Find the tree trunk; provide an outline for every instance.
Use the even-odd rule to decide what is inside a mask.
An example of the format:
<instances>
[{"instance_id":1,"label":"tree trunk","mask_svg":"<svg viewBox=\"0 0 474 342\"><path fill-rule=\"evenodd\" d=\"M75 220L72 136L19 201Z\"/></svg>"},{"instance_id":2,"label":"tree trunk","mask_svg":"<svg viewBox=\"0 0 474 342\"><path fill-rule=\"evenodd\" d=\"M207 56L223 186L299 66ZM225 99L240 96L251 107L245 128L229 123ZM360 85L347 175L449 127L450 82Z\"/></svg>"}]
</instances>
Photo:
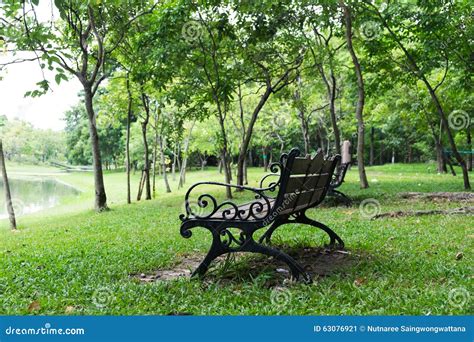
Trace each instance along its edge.
<instances>
[{"instance_id":1,"label":"tree trunk","mask_svg":"<svg viewBox=\"0 0 474 342\"><path fill-rule=\"evenodd\" d=\"M336 110L335 111L336 92L337 86L335 77L332 70L331 69L331 74L332 86L330 96L330 110L331 122L333 130L335 140L336 152L339 155L341 155L341 141L339 128L337 123Z\"/></svg>"},{"instance_id":2,"label":"tree trunk","mask_svg":"<svg viewBox=\"0 0 474 342\"><path fill-rule=\"evenodd\" d=\"M364 189L369 187L369 186L364 165L364 143L365 133L363 117L363 113L365 98L364 83L360 64L352 44L352 21L350 9L342 3L344 12L346 31L346 36L347 46L353 62L357 78L358 92L358 99L356 109L356 116L358 124L357 158L360 184L360 187Z\"/></svg>"},{"instance_id":3,"label":"tree trunk","mask_svg":"<svg viewBox=\"0 0 474 342\"><path fill-rule=\"evenodd\" d=\"M228 156L228 149L227 136L225 128L225 124L223 114L220 106L220 102L217 101L218 115L219 122L221 130L222 140L221 155L222 165L221 165L224 171L224 178L226 184L230 184L232 178ZM232 192L230 187L226 187L226 195L228 199L232 199ZM216 95L214 98L217 99Z\"/></svg>"},{"instance_id":4,"label":"tree trunk","mask_svg":"<svg viewBox=\"0 0 474 342\"><path fill-rule=\"evenodd\" d=\"M166 189L166 192L169 193L171 192L171 189L168 181L166 169L166 165L164 151L165 146L164 145L164 137L160 135L159 140L160 150L161 158L161 162L163 173L163 177Z\"/></svg>"},{"instance_id":5,"label":"tree trunk","mask_svg":"<svg viewBox=\"0 0 474 342\"><path fill-rule=\"evenodd\" d=\"M436 153L437 163L437 172L440 173L447 173L446 161L443 155L443 149L442 147L436 139L435 144Z\"/></svg>"},{"instance_id":6,"label":"tree trunk","mask_svg":"<svg viewBox=\"0 0 474 342\"><path fill-rule=\"evenodd\" d=\"M147 138L147 128L149 120L150 115L149 100L148 96L144 93L142 93L142 99L143 105L145 112L145 119L141 122L142 132L144 151L144 166L143 170L145 173L145 200L151 200L151 195L150 172L149 149Z\"/></svg>"},{"instance_id":7,"label":"tree trunk","mask_svg":"<svg viewBox=\"0 0 474 342\"><path fill-rule=\"evenodd\" d=\"M337 122L336 109L336 105L335 103L336 99L337 83L331 64L330 69L331 67L330 74L331 82L329 82L326 76L323 66L319 63L318 68L321 76L326 86L327 94L329 102L329 108L332 128L333 128L335 146L336 148L336 154L341 155L341 144L340 131Z\"/></svg>"},{"instance_id":8,"label":"tree trunk","mask_svg":"<svg viewBox=\"0 0 474 342\"><path fill-rule=\"evenodd\" d=\"M222 156L221 156L220 160L219 158L218 167L219 173L222 174L223 169Z\"/></svg>"},{"instance_id":9,"label":"tree trunk","mask_svg":"<svg viewBox=\"0 0 474 342\"><path fill-rule=\"evenodd\" d=\"M88 115L89 131L92 148L93 165L94 173L95 199L95 207L96 211L100 212L108 209L107 204L107 200L103 176L102 164L99 141L96 124L96 118L93 106L93 96L91 87L87 85L83 85L85 93L85 102L86 110Z\"/></svg>"},{"instance_id":10,"label":"tree trunk","mask_svg":"<svg viewBox=\"0 0 474 342\"><path fill-rule=\"evenodd\" d=\"M268 168L267 147L265 146L266 147L262 147L262 152L263 164L264 172L267 172Z\"/></svg>"},{"instance_id":11,"label":"tree trunk","mask_svg":"<svg viewBox=\"0 0 474 342\"><path fill-rule=\"evenodd\" d=\"M385 148L384 144L383 139L380 143L380 147L379 162L380 165L383 165L385 160L384 157L384 152L385 154L384 146Z\"/></svg>"},{"instance_id":12,"label":"tree trunk","mask_svg":"<svg viewBox=\"0 0 474 342\"><path fill-rule=\"evenodd\" d=\"M471 131L471 127L468 126L467 129L467 146L469 153L467 160L467 167L468 171L472 171L473 158L472 151L472 140Z\"/></svg>"},{"instance_id":13,"label":"tree trunk","mask_svg":"<svg viewBox=\"0 0 474 342\"><path fill-rule=\"evenodd\" d=\"M319 147L322 151L324 151L326 150L325 141L323 137L322 128L320 127L317 132L317 139Z\"/></svg>"},{"instance_id":14,"label":"tree trunk","mask_svg":"<svg viewBox=\"0 0 474 342\"><path fill-rule=\"evenodd\" d=\"M260 98L259 102L256 107L255 107L248 125L244 135L242 143L239 150L239 154L237 164L237 185L244 185L244 164L247 154L248 148L250 144L251 139L255 123L257 119L259 113L263 107L270 96L272 90L270 86L267 86L264 94Z\"/></svg>"},{"instance_id":15,"label":"tree trunk","mask_svg":"<svg viewBox=\"0 0 474 342\"><path fill-rule=\"evenodd\" d=\"M373 126L371 127L370 136L370 152L369 161L369 165L372 166L374 165L374 140L375 130Z\"/></svg>"},{"instance_id":16,"label":"tree trunk","mask_svg":"<svg viewBox=\"0 0 474 342\"><path fill-rule=\"evenodd\" d=\"M248 184L248 180L247 165L248 161L247 163L247 158L245 158L244 161L244 184L246 185Z\"/></svg>"},{"instance_id":17,"label":"tree trunk","mask_svg":"<svg viewBox=\"0 0 474 342\"><path fill-rule=\"evenodd\" d=\"M298 74L297 79L296 89L294 93L294 100L298 111L297 115L300 120L300 124L304 145L305 155L309 154L310 148L310 142L308 122L305 116L304 108L301 102L301 93L300 95L301 83L302 83L300 74L299 76Z\"/></svg>"},{"instance_id":18,"label":"tree trunk","mask_svg":"<svg viewBox=\"0 0 474 342\"><path fill-rule=\"evenodd\" d=\"M2 140L0 140L0 165L2 176L3 183L4 187L5 197L6 206L9 218L10 223L10 227L13 231L17 229L15 215L12 201L10 189L6 168Z\"/></svg>"},{"instance_id":19,"label":"tree trunk","mask_svg":"<svg viewBox=\"0 0 474 342\"><path fill-rule=\"evenodd\" d=\"M146 176L145 172L142 169L141 176L139 183L137 195L137 201L140 201L141 199L142 194Z\"/></svg>"},{"instance_id":20,"label":"tree trunk","mask_svg":"<svg viewBox=\"0 0 474 342\"><path fill-rule=\"evenodd\" d=\"M226 149L223 149L221 153L221 166L223 167L225 182L226 184L230 184L231 180L232 177L229 163ZM226 186L226 195L228 199L232 199L232 193L230 188Z\"/></svg>"},{"instance_id":21,"label":"tree trunk","mask_svg":"<svg viewBox=\"0 0 474 342\"><path fill-rule=\"evenodd\" d=\"M395 151L393 147L392 150L391 163L394 164L395 162Z\"/></svg>"},{"instance_id":22,"label":"tree trunk","mask_svg":"<svg viewBox=\"0 0 474 342\"><path fill-rule=\"evenodd\" d=\"M172 170L172 180L175 181L176 179L176 173L177 155L177 144L175 144L174 149L173 157Z\"/></svg>"},{"instance_id":23,"label":"tree trunk","mask_svg":"<svg viewBox=\"0 0 474 342\"><path fill-rule=\"evenodd\" d=\"M205 169L206 164L207 166L207 159L206 154L201 154L200 152L198 153L201 165L201 171L204 171Z\"/></svg>"},{"instance_id":24,"label":"tree trunk","mask_svg":"<svg viewBox=\"0 0 474 342\"><path fill-rule=\"evenodd\" d=\"M437 172L440 173L447 173L446 159L444 155L443 148L441 140L441 127L440 129L440 133L439 137L437 136L434 124L433 123L430 119L428 113L423 106L423 111L431 132L435 146L437 163Z\"/></svg>"},{"instance_id":25,"label":"tree trunk","mask_svg":"<svg viewBox=\"0 0 474 342\"><path fill-rule=\"evenodd\" d=\"M185 182L186 169L187 165L187 155L188 157L189 144L191 139L192 133L193 127L194 129L195 122L193 122L189 131L189 133L185 140L184 145L184 157L181 165L180 172L178 187L178 189L184 186Z\"/></svg>"},{"instance_id":26,"label":"tree trunk","mask_svg":"<svg viewBox=\"0 0 474 342\"><path fill-rule=\"evenodd\" d=\"M156 174L157 164L158 156L157 158L158 140L158 115L156 111L154 115L155 122L154 133L153 150L153 154L152 158L153 158L152 164L153 162L152 173L152 186L153 198L155 198L156 194Z\"/></svg>"},{"instance_id":27,"label":"tree trunk","mask_svg":"<svg viewBox=\"0 0 474 342\"><path fill-rule=\"evenodd\" d=\"M131 202L131 194L130 173L130 167L131 169L130 160L130 131L132 116L132 101L133 101L131 92L130 88L130 84L128 74L127 77L126 84L128 96L127 120L126 125L126 166L127 188L127 203L130 204Z\"/></svg>"}]
</instances>

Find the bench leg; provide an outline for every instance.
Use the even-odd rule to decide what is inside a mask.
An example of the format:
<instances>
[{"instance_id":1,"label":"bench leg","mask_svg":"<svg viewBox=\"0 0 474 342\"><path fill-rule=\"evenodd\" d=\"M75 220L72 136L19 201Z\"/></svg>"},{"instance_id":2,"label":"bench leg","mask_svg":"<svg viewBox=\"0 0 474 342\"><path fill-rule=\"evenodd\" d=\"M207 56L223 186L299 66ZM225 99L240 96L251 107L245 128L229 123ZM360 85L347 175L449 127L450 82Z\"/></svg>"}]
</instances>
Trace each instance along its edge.
<instances>
[{"instance_id":1,"label":"bench leg","mask_svg":"<svg viewBox=\"0 0 474 342\"><path fill-rule=\"evenodd\" d=\"M254 241L252 236L247 236L241 244L234 248L223 245L218 234L213 236L213 242L209 251L205 258L193 273L192 278L197 276L202 277L207 271L211 262L219 256L226 253L243 252L259 253L273 257L287 264L290 269L291 274L294 279L298 279L301 275L305 282L311 282L311 276L305 272L304 268L291 257L285 253L277 249L268 247Z\"/></svg>"},{"instance_id":2,"label":"bench leg","mask_svg":"<svg viewBox=\"0 0 474 342\"><path fill-rule=\"evenodd\" d=\"M297 218L296 222L299 223L311 225L315 227L319 228L326 232L329 236L330 238L330 242L329 246L331 247L335 247L336 245L336 240L338 244L339 249L344 247L344 243L342 239L331 229L325 225L317 221L308 218L304 213Z\"/></svg>"},{"instance_id":3,"label":"bench leg","mask_svg":"<svg viewBox=\"0 0 474 342\"><path fill-rule=\"evenodd\" d=\"M337 190L332 190L330 194L328 195L333 195L333 196L338 198L342 200L347 207L353 206L352 205L352 201L348 196L341 192Z\"/></svg>"},{"instance_id":4,"label":"bench leg","mask_svg":"<svg viewBox=\"0 0 474 342\"><path fill-rule=\"evenodd\" d=\"M213 236L213 241L211 245L211 247L208 253L204 259L192 274L191 277L195 277L197 276L202 277L207 271L209 267L211 262L219 256L225 253L225 252L220 246L218 237Z\"/></svg>"}]
</instances>

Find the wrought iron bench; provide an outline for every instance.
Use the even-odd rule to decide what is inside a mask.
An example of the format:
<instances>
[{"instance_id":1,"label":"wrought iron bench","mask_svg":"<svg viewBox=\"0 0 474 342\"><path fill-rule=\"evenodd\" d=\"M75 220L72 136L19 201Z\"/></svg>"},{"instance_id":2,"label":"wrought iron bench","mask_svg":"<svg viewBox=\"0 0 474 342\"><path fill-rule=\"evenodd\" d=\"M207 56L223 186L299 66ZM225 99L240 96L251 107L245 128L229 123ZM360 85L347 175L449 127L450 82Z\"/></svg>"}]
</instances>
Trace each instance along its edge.
<instances>
[{"instance_id":1,"label":"wrought iron bench","mask_svg":"<svg viewBox=\"0 0 474 342\"><path fill-rule=\"evenodd\" d=\"M283 154L278 162L271 165L270 169L272 173L266 176L261 180L259 188L211 182L203 182L197 183L190 187L185 196L185 206L186 214L179 215L182 222L180 232L183 237L188 238L192 235L191 229L195 227L204 227L212 233L212 242L209 252L193 274L202 276L206 273L211 262L220 255L237 252L249 252L260 253L271 256L284 262L288 265L292 276L297 280L301 274L307 282L312 280L300 264L287 254L269 245L272 234L279 226L286 224L297 223L310 225L324 230L330 237L329 247L341 247L345 246L342 240L335 232L325 225L306 216L306 210L318 206L323 200L329 188L335 168L340 159L340 155L326 160L320 151L314 156L298 157L300 153L298 149L292 149L289 154ZM190 196L197 187L215 185L250 191L255 194L255 200L246 204L238 205L230 201L219 202L209 194L200 194L194 203ZM254 234L257 230L268 227L264 234L257 241ZM271 181L272 175L276 177ZM201 212L207 209L206 213Z\"/></svg>"},{"instance_id":2,"label":"wrought iron bench","mask_svg":"<svg viewBox=\"0 0 474 342\"><path fill-rule=\"evenodd\" d=\"M341 199L347 206L352 206L352 200L348 196L341 192L335 189L340 187L344 181L346 173L351 163L339 163L329 186L328 194L327 195Z\"/></svg>"}]
</instances>

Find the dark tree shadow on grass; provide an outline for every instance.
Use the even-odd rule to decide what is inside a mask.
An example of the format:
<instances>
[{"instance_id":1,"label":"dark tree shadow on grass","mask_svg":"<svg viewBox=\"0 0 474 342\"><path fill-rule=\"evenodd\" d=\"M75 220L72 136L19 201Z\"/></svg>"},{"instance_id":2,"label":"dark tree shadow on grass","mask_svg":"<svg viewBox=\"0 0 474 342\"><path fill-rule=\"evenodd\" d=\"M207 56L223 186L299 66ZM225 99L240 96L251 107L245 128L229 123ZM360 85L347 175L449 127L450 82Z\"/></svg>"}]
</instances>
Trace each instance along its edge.
<instances>
[{"instance_id":1,"label":"dark tree shadow on grass","mask_svg":"<svg viewBox=\"0 0 474 342\"><path fill-rule=\"evenodd\" d=\"M198 281L202 281L205 285L211 283L225 285L259 281L265 287L270 287L292 281L286 264L276 259L254 254L242 253L236 253L219 257L213 263L207 274L202 278L194 278ZM355 267L363 260L367 260L367 256L362 252L347 250L332 250L322 247L292 247L280 244L273 246L284 251L300 263L316 282L323 277L330 277L335 274L343 276L349 273L353 277ZM181 260L173 267L157 270L153 272L131 275L140 282L148 283L159 281L169 281L186 278L190 278L191 273L199 264L205 255L199 254L182 255Z\"/></svg>"}]
</instances>

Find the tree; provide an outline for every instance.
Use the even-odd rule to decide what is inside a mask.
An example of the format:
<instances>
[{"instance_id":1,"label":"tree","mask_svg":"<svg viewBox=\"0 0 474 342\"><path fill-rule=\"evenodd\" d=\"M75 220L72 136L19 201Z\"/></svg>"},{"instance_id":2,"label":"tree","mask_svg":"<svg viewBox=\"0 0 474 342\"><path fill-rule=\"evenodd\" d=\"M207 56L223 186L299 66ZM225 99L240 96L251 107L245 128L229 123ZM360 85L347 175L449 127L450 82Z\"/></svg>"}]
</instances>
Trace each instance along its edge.
<instances>
[{"instance_id":1,"label":"tree","mask_svg":"<svg viewBox=\"0 0 474 342\"><path fill-rule=\"evenodd\" d=\"M460 36L460 42L467 38L465 32L459 32L458 26L452 26L450 20L446 20L447 16L468 26L463 20L469 16L469 11L463 4L429 4L418 6L413 5L408 7L400 6L397 12L391 11L389 16L384 16L374 4L366 3L388 33L390 37L406 58L410 73L424 85L427 90L441 122L453 154L462 169L464 185L464 189L470 189L469 174L466 163L459 152L447 116L437 92L444 81L448 70L450 59L461 60L460 64L464 65L466 55L459 58L460 52L454 53L448 48L453 44L451 36ZM440 60L445 62L445 72L443 78L435 85L429 78L429 72L440 65ZM403 24L408 20L420 20L419 29L412 34L400 35L397 31L410 33L411 28L407 30ZM422 56L410 47L413 37L417 37L415 42L421 41L425 52ZM445 43L441 45L442 49L434 48L432 40ZM461 52L467 53L464 47ZM464 10L464 15L459 14ZM429 30L423 29L429 27Z\"/></svg>"},{"instance_id":2,"label":"tree","mask_svg":"<svg viewBox=\"0 0 474 342\"><path fill-rule=\"evenodd\" d=\"M27 60L39 61L41 69L46 68L56 71L55 80L58 84L70 76L76 77L80 82L84 91L84 103L87 113L94 171L95 199L95 207L98 212L107 209L107 200L103 178L102 161L93 100L100 85L108 76L113 65L111 55L118 46L129 29L131 23L139 17L150 11L137 12L138 1L132 3L108 2L55 1L54 3L59 12L61 24L53 17L49 22L40 22L36 13L36 7L40 1L34 0L20 2L9 0L2 6L6 15L7 31L7 42L15 45L17 50L31 51L35 56ZM27 94L33 96L38 96L49 90L49 82L44 79L38 83L40 89ZM22 62L26 60L16 59L13 63Z\"/></svg>"},{"instance_id":3,"label":"tree","mask_svg":"<svg viewBox=\"0 0 474 342\"><path fill-rule=\"evenodd\" d=\"M305 25L309 27L309 33L302 30L305 41L311 53L313 59L314 67L319 74L325 86L329 105L329 111L334 138L335 150L337 154L341 155L341 136L337 121L336 109L337 87L336 67L337 63L336 56L337 52L347 43L336 36L339 32L334 20L338 15L338 4L329 2L322 5L320 13L314 15L314 10L311 6L303 12L305 15L304 19Z\"/></svg>"},{"instance_id":4,"label":"tree","mask_svg":"<svg viewBox=\"0 0 474 342\"><path fill-rule=\"evenodd\" d=\"M364 103L365 99L364 84L361 67L352 43L352 17L350 8L342 2L341 3L344 13L344 23L346 30L346 37L347 47L353 61L355 72L357 77L358 97L356 108L356 115L358 127L357 154L357 158L359 175L360 187L365 188L369 187L365 170L364 161L364 148L365 130L363 116Z\"/></svg>"},{"instance_id":5,"label":"tree","mask_svg":"<svg viewBox=\"0 0 474 342\"><path fill-rule=\"evenodd\" d=\"M9 183L5 163L2 140L0 138L0 167L2 175L2 179L4 187L5 195L5 200L11 228L13 230L17 230L15 215L12 200Z\"/></svg>"}]
</instances>

